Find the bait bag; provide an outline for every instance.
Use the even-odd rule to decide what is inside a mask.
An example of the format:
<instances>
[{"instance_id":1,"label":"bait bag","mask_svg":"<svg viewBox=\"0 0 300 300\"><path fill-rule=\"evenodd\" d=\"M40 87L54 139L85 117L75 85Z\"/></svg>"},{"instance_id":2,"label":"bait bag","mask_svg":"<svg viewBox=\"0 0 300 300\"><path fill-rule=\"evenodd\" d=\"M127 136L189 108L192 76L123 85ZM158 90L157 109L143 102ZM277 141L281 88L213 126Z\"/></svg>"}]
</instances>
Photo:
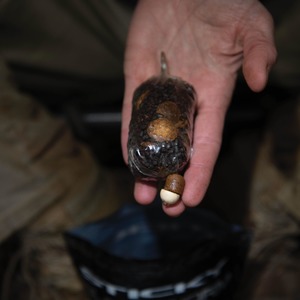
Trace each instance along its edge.
<instances>
[{"instance_id":1,"label":"bait bag","mask_svg":"<svg viewBox=\"0 0 300 300\"><path fill-rule=\"evenodd\" d=\"M191 152L193 121L195 109L195 100L196 96L194 88L186 82L177 77L161 76L153 77L141 84L136 90L133 96L132 114L129 128L128 147L128 159L129 167L134 176L150 180L155 180L164 179L170 174L181 172L184 168L189 160Z\"/></svg>"},{"instance_id":2,"label":"bait bag","mask_svg":"<svg viewBox=\"0 0 300 300\"><path fill-rule=\"evenodd\" d=\"M178 299L182 300L231 299L242 273L249 246L250 236L248 232L239 226L228 224L209 211L202 209L189 209L182 215L176 218L170 218L161 211L160 206L155 204L149 206L127 205L108 218L72 229L64 234L72 259L85 286L90 299L96 300L105 299Z\"/></svg>"},{"instance_id":3,"label":"bait bag","mask_svg":"<svg viewBox=\"0 0 300 300\"><path fill-rule=\"evenodd\" d=\"M183 193L185 185L185 181L183 175L185 167L188 165L192 150L193 126L195 114L197 94L192 85L178 77L170 76L168 72L166 57L162 51L161 56L161 74L150 78L137 87L133 95L131 119L130 121L127 147L128 153L128 165L133 175L137 178L159 182L165 181L164 187L160 193L161 199L165 205L173 205L178 201Z\"/></svg>"}]
</instances>

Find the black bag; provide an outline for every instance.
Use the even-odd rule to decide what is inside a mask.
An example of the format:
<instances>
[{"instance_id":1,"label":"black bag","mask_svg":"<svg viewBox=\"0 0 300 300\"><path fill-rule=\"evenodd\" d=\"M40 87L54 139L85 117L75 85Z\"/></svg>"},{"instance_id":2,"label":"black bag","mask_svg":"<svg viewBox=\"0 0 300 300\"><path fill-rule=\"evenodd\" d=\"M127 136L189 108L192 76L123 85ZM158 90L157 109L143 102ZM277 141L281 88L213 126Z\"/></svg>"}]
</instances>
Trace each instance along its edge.
<instances>
[{"instance_id":1,"label":"black bag","mask_svg":"<svg viewBox=\"0 0 300 300\"><path fill-rule=\"evenodd\" d=\"M127 205L118 212L106 219L76 228L66 233L65 237L72 257L76 267L87 288L90 299L179 299L183 300L230 299L241 276L250 240L250 234L240 227L228 224L209 211L197 208L187 210L182 216L175 218L167 217L156 204L145 207L136 205Z\"/></svg>"}]
</instances>

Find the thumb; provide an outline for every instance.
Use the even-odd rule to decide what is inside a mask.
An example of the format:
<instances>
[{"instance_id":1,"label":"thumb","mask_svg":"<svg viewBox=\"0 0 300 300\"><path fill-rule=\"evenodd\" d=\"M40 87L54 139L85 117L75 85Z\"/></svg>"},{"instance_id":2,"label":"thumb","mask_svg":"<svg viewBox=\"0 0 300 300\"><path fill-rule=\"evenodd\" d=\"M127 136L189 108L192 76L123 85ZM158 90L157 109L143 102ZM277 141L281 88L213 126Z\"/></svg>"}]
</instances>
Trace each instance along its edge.
<instances>
[{"instance_id":1,"label":"thumb","mask_svg":"<svg viewBox=\"0 0 300 300\"><path fill-rule=\"evenodd\" d=\"M248 85L253 91L258 92L262 90L265 86L267 82L270 69L275 62L276 61L277 53L274 42L273 27L271 18L268 23L270 23L265 25L266 30L261 29L259 30L249 32L249 35L245 35L244 40L244 48L243 73L246 81Z\"/></svg>"},{"instance_id":2,"label":"thumb","mask_svg":"<svg viewBox=\"0 0 300 300\"><path fill-rule=\"evenodd\" d=\"M245 55L243 65L243 73L245 78L248 85L253 91L258 92L262 90L265 86L267 82L270 69L275 62L276 58L276 52L275 47L269 44L257 44L250 49Z\"/></svg>"}]
</instances>

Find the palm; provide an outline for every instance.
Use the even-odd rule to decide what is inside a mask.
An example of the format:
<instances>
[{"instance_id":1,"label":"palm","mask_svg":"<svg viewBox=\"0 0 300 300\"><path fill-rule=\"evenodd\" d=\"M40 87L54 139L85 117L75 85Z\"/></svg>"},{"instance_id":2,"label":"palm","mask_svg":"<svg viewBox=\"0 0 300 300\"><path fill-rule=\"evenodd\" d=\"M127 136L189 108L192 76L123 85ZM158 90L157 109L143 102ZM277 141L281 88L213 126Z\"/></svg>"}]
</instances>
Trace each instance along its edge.
<instances>
[{"instance_id":1,"label":"palm","mask_svg":"<svg viewBox=\"0 0 300 300\"><path fill-rule=\"evenodd\" d=\"M165 209L168 214L178 214L182 212L185 206L193 206L200 202L207 188L220 147L224 117L230 101L235 82L237 70L243 65L246 79L250 87L255 90L260 90L265 85L267 74L266 68L274 61L275 53L272 38L272 27L270 17L264 8L255 0L240 0L220 1L215 0L199 1L181 1L167 0L161 1L141 0L133 20L128 41L125 64L126 86L123 113L123 122L122 141L125 160L127 156L126 147L131 107L131 100L134 89L142 82L151 76L158 74L160 69L159 53L165 50L171 74L180 77L194 85L198 95L193 147L193 155L189 166L185 173L186 186L181 202L176 206ZM155 188L144 183L137 183L135 193L136 199L142 203L149 203L155 195Z\"/></svg>"}]
</instances>

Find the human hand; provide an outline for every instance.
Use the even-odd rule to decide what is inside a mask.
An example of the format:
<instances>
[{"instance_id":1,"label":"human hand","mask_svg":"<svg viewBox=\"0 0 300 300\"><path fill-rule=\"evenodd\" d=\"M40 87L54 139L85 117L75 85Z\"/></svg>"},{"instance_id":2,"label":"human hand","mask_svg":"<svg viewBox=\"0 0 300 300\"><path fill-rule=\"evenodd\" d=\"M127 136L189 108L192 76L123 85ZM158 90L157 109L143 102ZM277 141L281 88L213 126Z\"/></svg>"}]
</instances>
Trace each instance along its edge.
<instances>
[{"instance_id":1,"label":"human hand","mask_svg":"<svg viewBox=\"0 0 300 300\"><path fill-rule=\"evenodd\" d=\"M225 115L231 99L238 71L242 66L244 76L250 88L254 91L259 91L263 89L267 81L268 73L276 58L276 52L273 39L273 24L271 16L258 0L228 0L224 1L216 0L140 0L133 17L128 37L124 68L126 84L122 116L122 145L124 160L128 160L127 148L128 130L131 114L131 103L134 90L144 81L154 75L158 75L160 70L160 54L163 50L167 56L170 74L179 77L193 85L198 95L197 106L197 112L194 125L193 152L188 166L184 174L186 185L180 202L173 206L164 206L165 213L173 216L178 215L184 211L185 207L192 207L198 205L203 198L209 184L215 163L220 149ZM135 185L134 195L137 201L142 204L147 204L154 200L156 193L156 186L152 183L138 180Z\"/></svg>"}]
</instances>

